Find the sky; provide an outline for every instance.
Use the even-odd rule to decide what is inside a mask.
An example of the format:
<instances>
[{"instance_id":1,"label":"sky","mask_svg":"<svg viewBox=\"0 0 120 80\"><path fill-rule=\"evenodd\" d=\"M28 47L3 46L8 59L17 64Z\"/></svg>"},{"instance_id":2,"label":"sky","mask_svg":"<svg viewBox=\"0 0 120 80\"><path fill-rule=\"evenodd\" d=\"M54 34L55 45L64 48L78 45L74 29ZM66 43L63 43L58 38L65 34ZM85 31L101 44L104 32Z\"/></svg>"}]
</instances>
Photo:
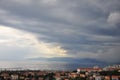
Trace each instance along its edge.
<instances>
[{"instance_id":1,"label":"sky","mask_svg":"<svg viewBox=\"0 0 120 80\"><path fill-rule=\"evenodd\" d=\"M10 60L10 61L21 60L28 60L32 58L48 58L61 57L66 58L66 57L78 59L87 59L85 58L93 59L101 61L115 63L120 62L120 0L0 0L0 59L1 61L5 61Z\"/></svg>"}]
</instances>

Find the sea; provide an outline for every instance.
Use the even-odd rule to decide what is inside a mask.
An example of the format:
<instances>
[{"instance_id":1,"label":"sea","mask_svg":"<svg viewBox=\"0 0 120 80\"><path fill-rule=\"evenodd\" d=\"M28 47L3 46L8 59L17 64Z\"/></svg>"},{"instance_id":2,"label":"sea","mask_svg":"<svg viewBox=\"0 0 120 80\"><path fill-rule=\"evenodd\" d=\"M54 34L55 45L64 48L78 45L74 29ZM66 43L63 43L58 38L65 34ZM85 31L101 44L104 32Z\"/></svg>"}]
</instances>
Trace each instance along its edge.
<instances>
[{"instance_id":1,"label":"sea","mask_svg":"<svg viewBox=\"0 0 120 80\"><path fill-rule=\"evenodd\" d=\"M77 68L79 68L83 67L81 68L85 67L83 68L87 67L91 67L96 66L96 65L101 67L102 66L98 64L84 63L77 63L63 62L59 62L51 61L53 62L49 61L51 62L41 61L0 61L0 70L60 70L64 71L73 70L77 70Z\"/></svg>"}]
</instances>

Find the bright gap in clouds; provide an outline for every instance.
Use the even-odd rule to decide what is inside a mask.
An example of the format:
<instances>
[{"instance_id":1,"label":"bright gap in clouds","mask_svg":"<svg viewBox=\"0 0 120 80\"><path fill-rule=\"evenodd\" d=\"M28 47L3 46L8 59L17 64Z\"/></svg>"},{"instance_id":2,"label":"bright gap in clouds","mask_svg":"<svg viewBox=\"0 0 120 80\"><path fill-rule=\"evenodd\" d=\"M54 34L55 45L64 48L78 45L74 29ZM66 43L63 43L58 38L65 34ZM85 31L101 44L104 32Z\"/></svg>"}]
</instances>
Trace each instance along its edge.
<instances>
[{"instance_id":1,"label":"bright gap in clouds","mask_svg":"<svg viewBox=\"0 0 120 80\"><path fill-rule=\"evenodd\" d=\"M57 44L57 45L53 43L45 43L45 42L40 40L38 41L37 37L34 35L30 33L24 31L16 30L18 29L8 28L10 27L0 25L0 53L1 51L0 55L0 59L5 60L9 59L7 60L13 59L11 60L21 59L19 60L31 58L47 57L63 57L67 56L67 51L63 49L60 45Z\"/></svg>"}]
</instances>

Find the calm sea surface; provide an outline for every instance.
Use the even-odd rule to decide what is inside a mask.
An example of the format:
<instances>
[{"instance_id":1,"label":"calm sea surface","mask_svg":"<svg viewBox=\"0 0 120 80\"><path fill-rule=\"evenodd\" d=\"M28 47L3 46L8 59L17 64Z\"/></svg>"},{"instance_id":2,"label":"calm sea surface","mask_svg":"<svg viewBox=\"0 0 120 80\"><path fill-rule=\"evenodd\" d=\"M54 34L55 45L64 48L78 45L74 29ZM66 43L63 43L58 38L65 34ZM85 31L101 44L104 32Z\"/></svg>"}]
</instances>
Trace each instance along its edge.
<instances>
[{"instance_id":1,"label":"calm sea surface","mask_svg":"<svg viewBox=\"0 0 120 80\"><path fill-rule=\"evenodd\" d=\"M24 69L39 70L75 70L80 67L92 67L96 64L89 64L77 63L73 63L59 62L47 62L33 61L0 61L0 69Z\"/></svg>"}]
</instances>

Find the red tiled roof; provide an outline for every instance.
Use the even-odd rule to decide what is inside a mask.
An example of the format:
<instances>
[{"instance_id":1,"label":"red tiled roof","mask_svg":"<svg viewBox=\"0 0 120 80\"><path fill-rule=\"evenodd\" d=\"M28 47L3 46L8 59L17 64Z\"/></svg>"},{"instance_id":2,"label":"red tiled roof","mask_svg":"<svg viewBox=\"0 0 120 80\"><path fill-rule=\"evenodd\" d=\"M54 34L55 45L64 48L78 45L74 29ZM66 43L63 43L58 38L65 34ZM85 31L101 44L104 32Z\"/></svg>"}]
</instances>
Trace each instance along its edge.
<instances>
[{"instance_id":1,"label":"red tiled roof","mask_svg":"<svg viewBox=\"0 0 120 80\"><path fill-rule=\"evenodd\" d=\"M87 71L90 70L103 70L100 68L78 68L78 69Z\"/></svg>"}]
</instances>

